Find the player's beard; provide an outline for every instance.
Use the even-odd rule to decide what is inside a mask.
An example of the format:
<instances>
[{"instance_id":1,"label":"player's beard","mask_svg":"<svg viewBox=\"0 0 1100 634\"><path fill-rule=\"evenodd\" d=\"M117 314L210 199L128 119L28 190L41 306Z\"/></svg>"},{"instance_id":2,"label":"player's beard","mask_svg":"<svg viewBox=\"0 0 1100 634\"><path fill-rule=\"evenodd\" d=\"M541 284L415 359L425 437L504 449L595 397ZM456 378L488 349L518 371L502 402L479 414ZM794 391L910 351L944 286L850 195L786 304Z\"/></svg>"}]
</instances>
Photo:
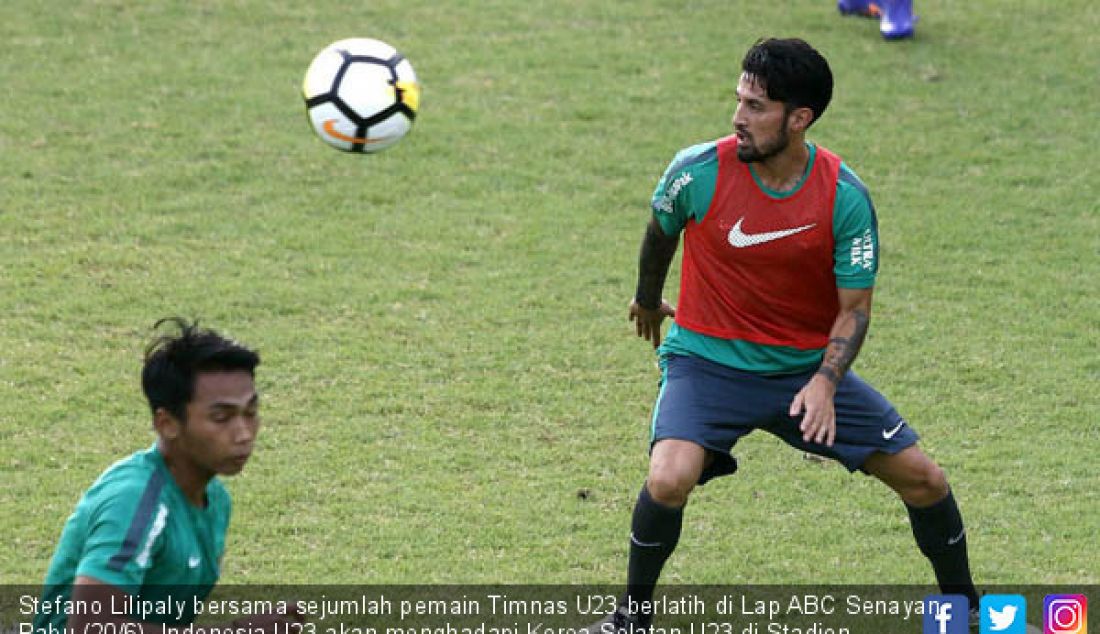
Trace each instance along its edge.
<instances>
[{"instance_id":1,"label":"player's beard","mask_svg":"<svg viewBox=\"0 0 1100 634\"><path fill-rule=\"evenodd\" d=\"M742 141L738 143L737 152L738 159L744 163L762 162L775 156L784 151L789 144L789 135L787 129L786 120L777 135L770 143L764 143L760 145L746 143Z\"/></svg>"}]
</instances>

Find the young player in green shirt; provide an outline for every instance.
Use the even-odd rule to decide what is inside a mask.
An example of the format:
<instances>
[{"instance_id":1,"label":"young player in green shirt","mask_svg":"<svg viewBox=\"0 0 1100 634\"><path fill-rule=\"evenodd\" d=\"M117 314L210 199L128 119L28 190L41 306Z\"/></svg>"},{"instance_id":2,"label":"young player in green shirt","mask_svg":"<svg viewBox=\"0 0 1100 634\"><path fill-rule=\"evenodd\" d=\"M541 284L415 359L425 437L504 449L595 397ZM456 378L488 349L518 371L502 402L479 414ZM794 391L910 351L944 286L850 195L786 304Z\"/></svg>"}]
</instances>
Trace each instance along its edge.
<instances>
[{"instance_id":1,"label":"young player in green shirt","mask_svg":"<svg viewBox=\"0 0 1100 634\"><path fill-rule=\"evenodd\" d=\"M216 476L239 474L252 453L259 426L259 397L254 382L254 371L260 360L257 353L216 333L178 319L168 320L179 328L178 334L161 336L147 348L142 375L142 387L149 404L157 439L153 446L112 464L85 492L64 527L45 580L42 603L34 622L34 634L83 632L87 623L135 623L145 632L160 632L163 625L185 625L194 621L194 606L208 595L219 578L231 508L230 494ZM299 620L295 609L289 613L253 616L230 625L274 632L275 625ZM151 604L166 607L152 611L140 609ZM86 614L93 605L99 607L97 614Z\"/></svg>"}]
</instances>

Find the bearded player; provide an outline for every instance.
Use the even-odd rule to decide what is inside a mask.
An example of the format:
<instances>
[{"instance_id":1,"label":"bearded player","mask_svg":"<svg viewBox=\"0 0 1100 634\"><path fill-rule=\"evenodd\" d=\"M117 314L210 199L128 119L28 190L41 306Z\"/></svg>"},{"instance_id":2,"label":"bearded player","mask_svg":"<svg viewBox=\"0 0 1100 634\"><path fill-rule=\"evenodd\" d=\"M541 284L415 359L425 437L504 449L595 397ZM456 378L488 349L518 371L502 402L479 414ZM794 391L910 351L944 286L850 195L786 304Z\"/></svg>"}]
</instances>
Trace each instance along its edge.
<instances>
[{"instance_id":1,"label":"bearded player","mask_svg":"<svg viewBox=\"0 0 1100 634\"><path fill-rule=\"evenodd\" d=\"M962 517L942 469L917 447L918 436L886 398L850 370L868 331L878 259L877 219L866 187L835 153L805 140L806 130L820 118L832 97L833 78L827 61L807 43L795 38L759 40L743 58L731 136L680 151L662 177L653 196L652 213L641 248L637 289L628 311L638 334L656 346L662 371L660 392L654 410L649 471L633 512L626 594L620 608L594 629L610 632L650 627L650 616L630 608L650 600L663 566L678 544L688 496L696 486L737 469L730 450L740 438L757 429L774 434L797 449L837 460L850 470L872 475L896 492L907 510L918 548L928 558L943 592L966 595L974 608L978 599L971 577ZM662 287L682 233L684 244L679 306L675 309L662 299ZM666 317L675 317L666 339L661 341L661 324Z\"/></svg>"}]
</instances>

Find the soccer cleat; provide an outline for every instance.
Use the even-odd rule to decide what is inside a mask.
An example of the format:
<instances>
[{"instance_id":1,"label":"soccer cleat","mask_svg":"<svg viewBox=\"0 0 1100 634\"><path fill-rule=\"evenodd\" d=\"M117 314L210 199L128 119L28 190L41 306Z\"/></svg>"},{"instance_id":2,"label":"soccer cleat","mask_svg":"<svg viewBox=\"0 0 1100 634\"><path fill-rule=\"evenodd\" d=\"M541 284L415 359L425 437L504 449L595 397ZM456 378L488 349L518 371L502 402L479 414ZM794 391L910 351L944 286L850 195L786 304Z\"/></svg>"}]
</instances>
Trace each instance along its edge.
<instances>
[{"instance_id":1,"label":"soccer cleat","mask_svg":"<svg viewBox=\"0 0 1100 634\"><path fill-rule=\"evenodd\" d=\"M838 11L844 15L857 15L867 17L877 18L881 16L881 10L878 4L869 0L838 0L837 5Z\"/></svg>"},{"instance_id":2,"label":"soccer cleat","mask_svg":"<svg viewBox=\"0 0 1100 634\"><path fill-rule=\"evenodd\" d=\"M650 634L650 624L644 621L637 615L631 614L625 605L620 605L611 613L599 621L578 630L576 634Z\"/></svg>"},{"instance_id":3,"label":"soccer cleat","mask_svg":"<svg viewBox=\"0 0 1100 634\"><path fill-rule=\"evenodd\" d=\"M888 40L895 40L913 37L918 18L912 14L912 0L883 0L880 9L882 13L880 24L880 31L883 37Z\"/></svg>"}]
</instances>

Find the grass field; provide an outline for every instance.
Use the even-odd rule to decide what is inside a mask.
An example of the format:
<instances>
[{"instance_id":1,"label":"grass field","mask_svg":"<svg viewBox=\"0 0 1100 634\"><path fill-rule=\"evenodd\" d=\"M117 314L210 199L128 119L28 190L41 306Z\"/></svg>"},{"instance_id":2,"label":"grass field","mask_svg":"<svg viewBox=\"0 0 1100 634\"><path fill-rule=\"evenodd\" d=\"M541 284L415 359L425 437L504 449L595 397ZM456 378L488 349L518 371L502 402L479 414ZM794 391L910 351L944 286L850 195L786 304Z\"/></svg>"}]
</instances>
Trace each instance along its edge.
<instances>
[{"instance_id":1,"label":"grass field","mask_svg":"<svg viewBox=\"0 0 1100 634\"><path fill-rule=\"evenodd\" d=\"M228 481L236 501L223 582L465 583L616 582L623 578L630 511L645 472L648 419L657 377L651 352L625 320L649 196L659 174L680 147L727 134L741 54L761 35L804 36L829 58L838 82L833 104L810 137L843 155L869 186L876 202L883 245L874 321L856 369L892 399L948 472L966 519L978 583L1100 583L1100 479L1095 464L1100 431L1100 180L1093 165L1100 84L1100 5L1090 0L918 0L918 38L885 44L871 21L839 17L831 0L454 1L301 2L241 0L6 0L0 8L0 325L0 535L0 584L40 581L62 524L82 491L107 464L153 441L138 383L140 354L156 318L194 315L260 349L265 424L258 452L242 476ZM664 579L688 583L931 583L900 503L877 481L807 461L768 436L754 435L737 447L741 473L706 486L690 504L683 538ZM309 59L330 40L373 36L394 44L412 61L424 85L422 113L408 139L377 157L348 156L311 136L297 90Z\"/></svg>"}]
</instances>

